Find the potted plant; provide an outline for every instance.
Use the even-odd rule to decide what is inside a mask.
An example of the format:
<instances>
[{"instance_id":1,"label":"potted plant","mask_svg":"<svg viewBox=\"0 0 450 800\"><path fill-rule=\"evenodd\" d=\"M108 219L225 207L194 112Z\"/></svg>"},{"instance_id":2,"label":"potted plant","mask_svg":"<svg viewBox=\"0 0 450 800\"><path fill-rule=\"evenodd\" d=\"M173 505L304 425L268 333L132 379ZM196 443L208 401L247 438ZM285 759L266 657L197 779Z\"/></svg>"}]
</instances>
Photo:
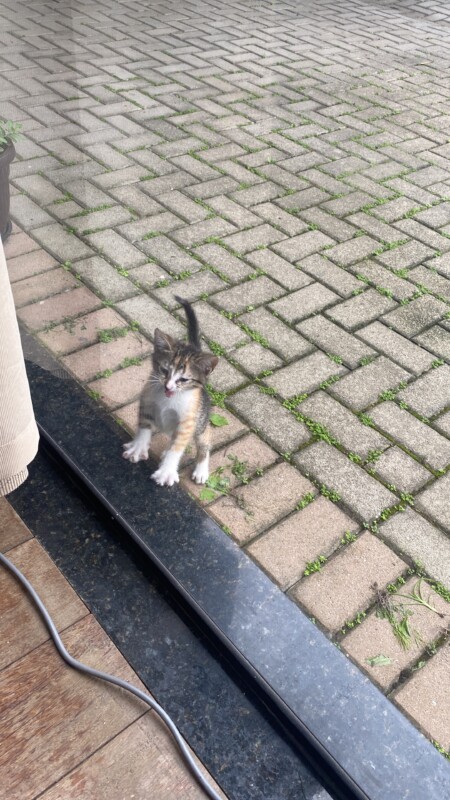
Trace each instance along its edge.
<instances>
[{"instance_id":1,"label":"potted plant","mask_svg":"<svg viewBox=\"0 0 450 800\"><path fill-rule=\"evenodd\" d=\"M16 154L14 144L20 136L21 124L14 122L0 120L0 238L4 242L11 232L12 225L9 216L10 199L9 176L9 167Z\"/></svg>"}]
</instances>

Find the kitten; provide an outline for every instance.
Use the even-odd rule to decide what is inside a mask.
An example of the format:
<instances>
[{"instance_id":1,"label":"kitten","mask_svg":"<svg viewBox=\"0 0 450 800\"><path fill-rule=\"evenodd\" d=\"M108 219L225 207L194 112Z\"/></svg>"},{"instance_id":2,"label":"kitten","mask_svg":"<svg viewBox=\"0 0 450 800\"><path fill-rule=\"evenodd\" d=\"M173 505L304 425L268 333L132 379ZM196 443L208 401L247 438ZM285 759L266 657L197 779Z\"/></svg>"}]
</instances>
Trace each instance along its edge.
<instances>
[{"instance_id":1,"label":"kitten","mask_svg":"<svg viewBox=\"0 0 450 800\"><path fill-rule=\"evenodd\" d=\"M133 462L147 459L152 435L157 429L170 437L170 445L163 455L158 469L151 475L160 486L170 486L179 481L178 469L181 458L190 441L194 438L197 448L197 461L192 477L199 484L205 483L209 475L209 422L210 400L204 386L209 375L219 362L215 355L201 351L198 322L191 303L175 295L176 300L184 307L188 325L188 343L176 339L158 329L155 330L152 374L141 395L139 415L139 428L134 440L124 445L123 457Z\"/></svg>"}]
</instances>

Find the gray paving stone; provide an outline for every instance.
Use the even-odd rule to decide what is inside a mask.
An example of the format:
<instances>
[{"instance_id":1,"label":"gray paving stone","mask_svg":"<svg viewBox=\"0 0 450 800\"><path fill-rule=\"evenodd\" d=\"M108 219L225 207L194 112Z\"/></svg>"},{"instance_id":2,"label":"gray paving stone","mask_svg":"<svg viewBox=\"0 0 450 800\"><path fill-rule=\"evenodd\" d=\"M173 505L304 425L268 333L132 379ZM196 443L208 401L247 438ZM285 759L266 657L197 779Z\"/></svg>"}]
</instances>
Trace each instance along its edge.
<instances>
[{"instance_id":1,"label":"gray paving stone","mask_svg":"<svg viewBox=\"0 0 450 800\"><path fill-rule=\"evenodd\" d=\"M280 320L275 317L265 307L261 307L238 318L240 323L246 325L253 331L262 336L268 343L269 347L281 356L285 360L290 360L304 355L313 349L312 345L301 335L297 334Z\"/></svg>"},{"instance_id":2,"label":"gray paving stone","mask_svg":"<svg viewBox=\"0 0 450 800\"><path fill-rule=\"evenodd\" d=\"M340 324L347 330L352 331L376 319L381 315L392 309L395 309L397 305L393 300L380 294L374 289L368 289L359 295L352 297L327 311L327 316Z\"/></svg>"},{"instance_id":3,"label":"gray paving stone","mask_svg":"<svg viewBox=\"0 0 450 800\"><path fill-rule=\"evenodd\" d=\"M74 260L89 255L93 254L92 249L74 235L67 233L59 223L55 223L33 230L33 237L47 250L62 262L69 260Z\"/></svg>"},{"instance_id":4,"label":"gray paving stone","mask_svg":"<svg viewBox=\"0 0 450 800\"><path fill-rule=\"evenodd\" d=\"M433 427L437 429L440 432L445 434L450 439L450 411L443 414L433 422Z\"/></svg>"},{"instance_id":5,"label":"gray paving stone","mask_svg":"<svg viewBox=\"0 0 450 800\"><path fill-rule=\"evenodd\" d=\"M345 270L337 266L322 255L314 254L301 261L301 269L344 298L350 297L354 291L361 289L361 283L352 275Z\"/></svg>"},{"instance_id":6,"label":"gray paving stone","mask_svg":"<svg viewBox=\"0 0 450 800\"><path fill-rule=\"evenodd\" d=\"M322 208L330 213L345 217L362 209L373 201L373 199L369 194L357 191L349 194L343 197L323 203Z\"/></svg>"},{"instance_id":7,"label":"gray paving stone","mask_svg":"<svg viewBox=\"0 0 450 800\"><path fill-rule=\"evenodd\" d=\"M340 266L347 267L366 258L379 248L379 243L374 239L368 236L360 236L338 244L327 251L327 257Z\"/></svg>"},{"instance_id":8,"label":"gray paving stone","mask_svg":"<svg viewBox=\"0 0 450 800\"><path fill-rule=\"evenodd\" d=\"M78 275L80 275L84 282L103 298L115 302L137 294L138 290L134 284L127 278L119 274L119 272L107 262L99 256L94 257L77 261L75 268Z\"/></svg>"},{"instance_id":9,"label":"gray paving stone","mask_svg":"<svg viewBox=\"0 0 450 800\"><path fill-rule=\"evenodd\" d=\"M306 209L310 209L329 199L330 195L328 193L317 187L311 187L295 193L294 194L290 194L276 201L278 205L283 208L297 211L301 211Z\"/></svg>"},{"instance_id":10,"label":"gray paving stone","mask_svg":"<svg viewBox=\"0 0 450 800\"><path fill-rule=\"evenodd\" d=\"M233 358L245 371L254 376L258 375L262 372L268 370L272 370L282 366L282 360L270 350L264 347L260 344L256 342L251 343L234 351Z\"/></svg>"},{"instance_id":11,"label":"gray paving stone","mask_svg":"<svg viewBox=\"0 0 450 800\"><path fill-rule=\"evenodd\" d=\"M271 308L278 314L292 324L294 324L308 317L312 314L319 312L339 299L338 295L326 288L319 283L313 283L305 287L282 298L276 302L272 303Z\"/></svg>"},{"instance_id":12,"label":"gray paving stone","mask_svg":"<svg viewBox=\"0 0 450 800\"><path fill-rule=\"evenodd\" d=\"M290 262L294 263L312 254L322 251L327 245L334 244L334 240L319 231L310 231L280 242L280 243L273 245L274 251Z\"/></svg>"},{"instance_id":13,"label":"gray paving stone","mask_svg":"<svg viewBox=\"0 0 450 800\"><path fill-rule=\"evenodd\" d=\"M236 346L250 341L247 335L238 325L224 317L221 313L204 301L198 301L194 305L200 324L200 328L205 337L209 339L217 342L228 351L233 350Z\"/></svg>"},{"instance_id":14,"label":"gray paving stone","mask_svg":"<svg viewBox=\"0 0 450 800\"><path fill-rule=\"evenodd\" d=\"M316 206L311 208L305 208L298 212L300 218L308 223L315 225L324 233L328 235L337 242L345 241L353 236L357 229L345 221L325 212L319 207Z\"/></svg>"},{"instance_id":15,"label":"gray paving stone","mask_svg":"<svg viewBox=\"0 0 450 800\"><path fill-rule=\"evenodd\" d=\"M450 331L443 328L439 325L435 325L414 338L416 342L423 347L425 347L440 358L444 358L450 362Z\"/></svg>"},{"instance_id":16,"label":"gray paving stone","mask_svg":"<svg viewBox=\"0 0 450 800\"><path fill-rule=\"evenodd\" d=\"M135 283L137 287L147 291L153 287L162 280L171 280L169 274L160 266L154 263L146 263L138 267L128 268L129 278Z\"/></svg>"},{"instance_id":17,"label":"gray paving stone","mask_svg":"<svg viewBox=\"0 0 450 800\"><path fill-rule=\"evenodd\" d=\"M235 226L225 220L216 217L209 219L187 226L183 226L172 234L173 238L180 244L185 247L192 247L204 243L209 237L223 237L236 231Z\"/></svg>"},{"instance_id":18,"label":"gray paving stone","mask_svg":"<svg viewBox=\"0 0 450 800\"><path fill-rule=\"evenodd\" d=\"M137 322L142 333L153 341L154 332L155 328L159 328L173 336L178 336L183 337L186 332L186 328L173 317L169 312L164 309L154 300L147 295L141 294L117 303L116 309L125 316L128 320Z\"/></svg>"},{"instance_id":19,"label":"gray paving stone","mask_svg":"<svg viewBox=\"0 0 450 800\"><path fill-rule=\"evenodd\" d=\"M413 374L419 375L430 368L435 358L432 354L427 352L420 347L412 343L406 338L380 322L376 321L370 325L358 330L358 338L360 338Z\"/></svg>"},{"instance_id":20,"label":"gray paving stone","mask_svg":"<svg viewBox=\"0 0 450 800\"><path fill-rule=\"evenodd\" d=\"M228 405L244 418L248 424L258 430L263 437L279 452L292 452L309 440L310 434L306 426L296 420L291 413L280 404L277 400L270 396L262 393L254 386L250 386L229 398Z\"/></svg>"},{"instance_id":21,"label":"gray paving stone","mask_svg":"<svg viewBox=\"0 0 450 800\"><path fill-rule=\"evenodd\" d=\"M106 256L119 266L126 269L142 265L148 260L146 255L135 247L113 230L106 230L97 232L88 236L87 240L100 254Z\"/></svg>"},{"instance_id":22,"label":"gray paving stone","mask_svg":"<svg viewBox=\"0 0 450 800\"><path fill-rule=\"evenodd\" d=\"M384 315L382 319L385 324L393 328L404 336L411 337L418 335L425 328L443 318L447 312L447 307L445 303L430 296L426 295L418 298L406 305L400 306L392 311Z\"/></svg>"},{"instance_id":23,"label":"gray paving stone","mask_svg":"<svg viewBox=\"0 0 450 800\"><path fill-rule=\"evenodd\" d=\"M354 265L348 269L355 274L365 278L386 296L392 296L395 300L399 301L411 298L417 289L415 284L404 278L399 277L391 271L380 264L373 260L367 260ZM359 285L362 285L359 280Z\"/></svg>"},{"instance_id":24,"label":"gray paving stone","mask_svg":"<svg viewBox=\"0 0 450 800\"><path fill-rule=\"evenodd\" d=\"M330 388L330 392L352 408L359 411L376 402L383 391L397 387L399 383L410 378L410 374L384 356L380 356L370 363L355 370Z\"/></svg>"},{"instance_id":25,"label":"gray paving stone","mask_svg":"<svg viewBox=\"0 0 450 800\"><path fill-rule=\"evenodd\" d=\"M346 368L334 362L319 350L295 362L288 366L277 371L274 375L267 378L266 383L275 389L285 399L299 394L308 393L318 388L323 382L336 375L343 375L347 373Z\"/></svg>"},{"instance_id":26,"label":"gray paving stone","mask_svg":"<svg viewBox=\"0 0 450 800\"><path fill-rule=\"evenodd\" d=\"M44 225L51 224L54 220L47 212L28 197L20 194L11 195L10 204L10 210L12 219L19 225L28 230Z\"/></svg>"},{"instance_id":27,"label":"gray paving stone","mask_svg":"<svg viewBox=\"0 0 450 800\"><path fill-rule=\"evenodd\" d=\"M418 456L433 469L438 470L445 468L450 462L450 441L442 436L428 425L422 422L405 410L400 408L396 403L389 401L383 403L371 411L371 415L377 426Z\"/></svg>"},{"instance_id":28,"label":"gray paving stone","mask_svg":"<svg viewBox=\"0 0 450 800\"><path fill-rule=\"evenodd\" d=\"M410 241L393 249L379 254L376 258L386 266L392 269L407 269L416 266L432 256L434 251L420 242L414 241ZM399 240L403 238L399 233Z\"/></svg>"},{"instance_id":29,"label":"gray paving stone","mask_svg":"<svg viewBox=\"0 0 450 800\"><path fill-rule=\"evenodd\" d=\"M378 517L383 510L396 504L399 498L366 473L363 469L352 462L341 452L324 442L317 442L293 457L295 462L307 477L311 477L320 483L337 492L346 506L355 514L360 521L368 522Z\"/></svg>"},{"instance_id":30,"label":"gray paving stone","mask_svg":"<svg viewBox=\"0 0 450 800\"><path fill-rule=\"evenodd\" d=\"M450 240L438 232L433 230L427 226L420 223L413 219L405 219L395 223L395 227L401 232L407 236L418 241L413 242L416 246L416 257L414 258L415 264L420 263L426 259L436 255L436 250L444 253L450 250ZM420 247L422 247L422 256L420 256Z\"/></svg>"},{"instance_id":31,"label":"gray paving stone","mask_svg":"<svg viewBox=\"0 0 450 800\"><path fill-rule=\"evenodd\" d=\"M211 378L211 383L216 391L225 392L234 390L248 382L248 378L240 371L228 362L225 357L221 356L218 363ZM204 350L208 349L206 344Z\"/></svg>"},{"instance_id":32,"label":"gray paving stone","mask_svg":"<svg viewBox=\"0 0 450 800\"><path fill-rule=\"evenodd\" d=\"M224 195L214 197L209 197L207 203L208 207L212 208L220 216L228 220L238 228L242 229L251 226L255 226L261 223L260 217L253 213L248 209Z\"/></svg>"},{"instance_id":33,"label":"gray paving stone","mask_svg":"<svg viewBox=\"0 0 450 800\"><path fill-rule=\"evenodd\" d=\"M58 189L49 181L44 176L38 175L29 175L15 180L15 184L29 195L35 201L41 205L47 205L63 198L65 194Z\"/></svg>"},{"instance_id":34,"label":"gray paving stone","mask_svg":"<svg viewBox=\"0 0 450 800\"><path fill-rule=\"evenodd\" d=\"M423 211L415 215L415 219L433 228L438 228L442 227L450 222L450 202L444 202L434 207Z\"/></svg>"},{"instance_id":35,"label":"gray paving stone","mask_svg":"<svg viewBox=\"0 0 450 800\"><path fill-rule=\"evenodd\" d=\"M408 278L419 287L424 287L438 296L447 302L450 302L450 280L432 271L424 266L420 266L410 270Z\"/></svg>"},{"instance_id":36,"label":"gray paving stone","mask_svg":"<svg viewBox=\"0 0 450 800\"><path fill-rule=\"evenodd\" d=\"M245 207L252 207L263 202L272 200L284 193L283 187L276 186L270 182L265 182L249 188L236 191L230 194L231 199Z\"/></svg>"},{"instance_id":37,"label":"gray paving stone","mask_svg":"<svg viewBox=\"0 0 450 800\"><path fill-rule=\"evenodd\" d=\"M276 225L281 231L290 236L294 236L307 231L308 225L304 221L292 214L288 213L274 203L264 203L254 207L254 212L269 223Z\"/></svg>"},{"instance_id":38,"label":"gray paving stone","mask_svg":"<svg viewBox=\"0 0 450 800\"><path fill-rule=\"evenodd\" d=\"M345 365L352 369L356 368L362 358L375 355L375 351L351 334L348 333L322 315L315 315L297 325L298 330L312 342L327 353L340 357Z\"/></svg>"},{"instance_id":39,"label":"gray paving stone","mask_svg":"<svg viewBox=\"0 0 450 800\"><path fill-rule=\"evenodd\" d=\"M179 281L173 281L170 285L154 289L153 294L161 304L172 310L179 305L173 295L180 295L191 303L197 300L203 295L207 295L212 294L222 289L225 284L218 276L207 270L195 272L192 276Z\"/></svg>"},{"instance_id":40,"label":"gray paving stone","mask_svg":"<svg viewBox=\"0 0 450 800\"><path fill-rule=\"evenodd\" d=\"M262 270L270 277L289 290L299 289L313 282L312 279L302 271L280 257L271 250L267 249L258 250L247 254L246 260L256 268Z\"/></svg>"},{"instance_id":41,"label":"gray paving stone","mask_svg":"<svg viewBox=\"0 0 450 800\"><path fill-rule=\"evenodd\" d=\"M366 459L372 450L383 450L389 447L389 442L382 435L365 425L349 410L323 391L318 391L301 403L299 410L307 417L324 425L334 438L348 450L359 455L362 459Z\"/></svg>"},{"instance_id":42,"label":"gray paving stone","mask_svg":"<svg viewBox=\"0 0 450 800\"><path fill-rule=\"evenodd\" d=\"M187 271L194 272L201 268L201 264L189 254L173 242L167 236L162 235L140 242L140 247L159 264L172 273L177 274Z\"/></svg>"},{"instance_id":43,"label":"gray paving stone","mask_svg":"<svg viewBox=\"0 0 450 800\"><path fill-rule=\"evenodd\" d=\"M403 218L405 214L417 208L417 204L407 197L398 197L382 205L371 210L371 214L382 219L383 220L388 223L394 222L399 219Z\"/></svg>"},{"instance_id":44,"label":"gray paving stone","mask_svg":"<svg viewBox=\"0 0 450 800\"><path fill-rule=\"evenodd\" d=\"M233 284L247 277L254 271L245 261L230 253L223 247L217 244L205 244L195 249L195 255L199 257L205 263L212 266L227 277Z\"/></svg>"},{"instance_id":45,"label":"gray paving stone","mask_svg":"<svg viewBox=\"0 0 450 800\"><path fill-rule=\"evenodd\" d=\"M255 250L260 247L265 247L280 241L286 238L286 234L282 233L268 224L263 224L244 231L238 232L223 238L224 243L233 250L241 254Z\"/></svg>"},{"instance_id":46,"label":"gray paving stone","mask_svg":"<svg viewBox=\"0 0 450 800\"><path fill-rule=\"evenodd\" d=\"M437 271L445 277L450 279L450 253L446 253L442 255L434 258L433 258L426 262L425 266L436 269Z\"/></svg>"},{"instance_id":47,"label":"gray paving stone","mask_svg":"<svg viewBox=\"0 0 450 800\"><path fill-rule=\"evenodd\" d=\"M67 219L66 224L78 232L84 233L101 229L111 228L117 225L121 225L128 222L132 217L128 210L119 206L113 206L113 207L84 214Z\"/></svg>"},{"instance_id":48,"label":"gray paving stone","mask_svg":"<svg viewBox=\"0 0 450 800\"><path fill-rule=\"evenodd\" d=\"M426 483L432 478L432 474L426 470L427 469L409 456L402 450L396 446L392 446L381 455L371 467L375 468L377 474L388 484L396 486L399 491L410 494L415 493Z\"/></svg>"},{"instance_id":49,"label":"gray paving stone","mask_svg":"<svg viewBox=\"0 0 450 800\"><path fill-rule=\"evenodd\" d=\"M175 230L183 228L183 223L180 218L167 211L163 210L159 213L155 214L150 217L131 221L118 226L118 232L132 243L142 240L144 243L149 238L166 233L170 233L174 234Z\"/></svg>"},{"instance_id":50,"label":"gray paving stone","mask_svg":"<svg viewBox=\"0 0 450 800\"><path fill-rule=\"evenodd\" d=\"M209 211L200 204L195 202L181 192L176 190L158 196L158 201L170 211L181 217L189 223L193 223L201 221L208 217Z\"/></svg>"},{"instance_id":51,"label":"gray paving stone","mask_svg":"<svg viewBox=\"0 0 450 800\"><path fill-rule=\"evenodd\" d=\"M433 485L426 489L417 497L416 504L417 510L425 513L434 521L450 534L450 505L448 501L450 493L450 473L447 474L435 481Z\"/></svg>"},{"instance_id":52,"label":"gray paving stone","mask_svg":"<svg viewBox=\"0 0 450 800\"><path fill-rule=\"evenodd\" d=\"M420 562L431 577L440 581L448 588L450 587L450 549L448 545L448 537L437 528L413 510L409 509L396 515L380 526L379 534L385 542L395 546L400 552L409 556L413 561ZM432 489L423 492L422 498Z\"/></svg>"},{"instance_id":53,"label":"gray paving stone","mask_svg":"<svg viewBox=\"0 0 450 800\"><path fill-rule=\"evenodd\" d=\"M132 209L135 214L142 216L149 216L154 215L163 211L165 207L144 192L143 187L145 184L138 183L127 185L115 187L109 190L109 194L125 206ZM88 207L97 203L85 202ZM101 191L95 187L99 193ZM109 197L105 193L104 197Z\"/></svg>"},{"instance_id":54,"label":"gray paving stone","mask_svg":"<svg viewBox=\"0 0 450 800\"><path fill-rule=\"evenodd\" d=\"M418 379L412 384L398 394L398 399L404 401L417 413L425 417L430 417L436 414L450 404L450 366L446 365L442 365L430 371Z\"/></svg>"},{"instance_id":55,"label":"gray paving stone","mask_svg":"<svg viewBox=\"0 0 450 800\"><path fill-rule=\"evenodd\" d=\"M359 213L353 214L346 218L346 222L356 227L356 229L361 230L383 243L393 244L398 242L399 238L403 238L397 229L368 214L360 211ZM380 244L377 249L381 248Z\"/></svg>"},{"instance_id":56,"label":"gray paving stone","mask_svg":"<svg viewBox=\"0 0 450 800\"><path fill-rule=\"evenodd\" d=\"M261 276L247 282L221 292L214 296L214 304L216 304L221 308L234 313L238 313L247 310L252 310L251 306L257 306L276 298L285 291L278 285L265 276Z\"/></svg>"},{"instance_id":57,"label":"gray paving stone","mask_svg":"<svg viewBox=\"0 0 450 800\"><path fill-rule=\"evenodd\" d=\"M146 194L153 198L157 197L175 189L187 189L196 182L192 176L180 171L154 178L150 180L142 182L142 191ZM119 179L113 184L116 186L135 182L142 176L143 168L133 168L133 174L126 176L118 176ZM136 175L137 170L139 173L139 177L132 177ZM109 186L104 188L110 188Z\"/></svg>"}]
</instances>

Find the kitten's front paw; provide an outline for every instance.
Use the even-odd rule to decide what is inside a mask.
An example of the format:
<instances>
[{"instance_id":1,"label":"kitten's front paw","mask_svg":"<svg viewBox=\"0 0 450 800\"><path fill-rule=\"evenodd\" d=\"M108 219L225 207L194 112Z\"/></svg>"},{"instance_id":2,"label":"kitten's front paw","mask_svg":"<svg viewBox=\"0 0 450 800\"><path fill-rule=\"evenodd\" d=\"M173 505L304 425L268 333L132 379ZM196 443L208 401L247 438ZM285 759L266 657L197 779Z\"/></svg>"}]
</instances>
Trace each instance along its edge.
<instances>
[{"instance_id":1,"label":"kitten's front paw","mask_svg":"<svg viewBox=\"0 0 450 800\"><path fill-rule=\"evenodd\" d=\"M208 479L209 475L209 470L208 463L204 462L199 462L196 466L192 475L192 479L198 484L205 484Z\"/></svg>"},{"instance_id":2,"label":"kitten's front paw","mask_svg":"<svg viewBox=\"0 0 450 800\"><path fill-rule=\"evenodd\" d=\"M171 486L175 483L179 483L179 476L177 470L169 467L166 467L162 465L153 473L151 477L158 485L162 486L166 485Z\"/></svg>"},{"instance_id":3,"label":"kitten's front paw","mask_svg":"<svg viewBox=\"0 0 450 800\"><path fill-rule=\"evenodd\" d=\"M141 440L135 438L134 440L123 445L124 451L122 455L126 459L133 463L137 463L141 460L147 460L148 456L149 446Z\"/></svg>"}]
</instances>

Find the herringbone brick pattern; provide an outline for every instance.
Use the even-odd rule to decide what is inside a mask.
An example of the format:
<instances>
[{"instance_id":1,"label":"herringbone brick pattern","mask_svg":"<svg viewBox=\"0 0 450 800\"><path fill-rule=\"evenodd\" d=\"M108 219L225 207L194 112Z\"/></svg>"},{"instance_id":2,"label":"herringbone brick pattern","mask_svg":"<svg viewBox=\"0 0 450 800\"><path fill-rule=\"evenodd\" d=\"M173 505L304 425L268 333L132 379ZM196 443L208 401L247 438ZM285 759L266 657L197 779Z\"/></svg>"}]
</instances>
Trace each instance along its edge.
<instances>
[{"instance_id":1,"label":"herringbone brick pattern","mask_svg":"<svg viewBox=\"0 0 450 800\"><path fill-rule=\"evenodd\" d=\"M414 621L384 589L397 590L408 574L423 573L436 592L447 598L450 585L450 525L446 495L450 457L450 9L437 2L282 1L108 2L93 0L72 6L0 3L0 91L2 116L23 122L24 133L12 171L14 222L26 232L13 234L6 248L19 316L89 389L128 424L133 424L137 397L147 372L149 344L156 325L180 334L184 326L172 295L179 292L195 303L208 346L222 356L211 394L230 424L216 431L216 473L200 500L238 543L394 698L443 747L444 689L436 694L439 712L414 702L414 683L440 671L448 617L421 613L420 635L414 636ZM398 652L399 630L407 622L406 658Z\"/></svg>"}]
</instances>

